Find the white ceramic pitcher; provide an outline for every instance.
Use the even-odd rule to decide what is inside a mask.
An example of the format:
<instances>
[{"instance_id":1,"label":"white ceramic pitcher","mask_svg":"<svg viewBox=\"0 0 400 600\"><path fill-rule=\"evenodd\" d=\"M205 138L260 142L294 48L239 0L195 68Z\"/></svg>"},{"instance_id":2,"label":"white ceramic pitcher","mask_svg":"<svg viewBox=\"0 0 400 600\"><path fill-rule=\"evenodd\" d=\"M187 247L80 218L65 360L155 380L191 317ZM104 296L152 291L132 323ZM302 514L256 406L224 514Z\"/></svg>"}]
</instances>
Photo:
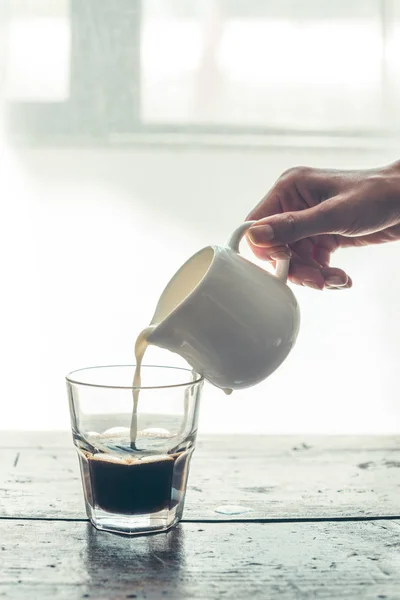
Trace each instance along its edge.
<instances>
[{"instance_id":1,"label":"white ceramic pitcher","mask_svg":"<svg viewBox=\"0 0 400 600\"><path fill-rule=\"evenodd\" d=\"M275 276L239 255L239 242L253 222L246 222L235 231L226 247L216 246L205 247L194 255L178 270L161 295L152 322L155 327L148 339L150 343L181 355L194 369L219 388L235 390L255 385L270 375L284 360L295 343L299 328L300 319L298 302L286 283L288 274L289 260L277 261Z\"/></svg>"}]
</instances>

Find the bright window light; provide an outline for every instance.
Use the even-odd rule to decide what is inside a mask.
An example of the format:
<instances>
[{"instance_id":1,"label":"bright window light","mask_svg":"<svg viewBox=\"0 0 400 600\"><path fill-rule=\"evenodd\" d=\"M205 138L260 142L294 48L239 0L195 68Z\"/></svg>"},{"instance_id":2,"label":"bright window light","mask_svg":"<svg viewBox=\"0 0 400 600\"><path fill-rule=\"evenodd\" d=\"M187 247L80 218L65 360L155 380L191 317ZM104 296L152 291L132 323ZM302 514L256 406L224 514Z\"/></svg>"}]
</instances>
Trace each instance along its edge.
<instances>
[{"instance_id":1,"label":"bright window light","mask_svg":"<svg viewBox=\"0 0 400 600\"><path fill-rule=\"evenodd\" d=\"M6 66L6 97L8 100L28 102L65 101L69 95L70 34L70 24L67 15L59 17L37 17L33 16L12 18L8 30L8 48Z\"/></svg>"}]
</instances>

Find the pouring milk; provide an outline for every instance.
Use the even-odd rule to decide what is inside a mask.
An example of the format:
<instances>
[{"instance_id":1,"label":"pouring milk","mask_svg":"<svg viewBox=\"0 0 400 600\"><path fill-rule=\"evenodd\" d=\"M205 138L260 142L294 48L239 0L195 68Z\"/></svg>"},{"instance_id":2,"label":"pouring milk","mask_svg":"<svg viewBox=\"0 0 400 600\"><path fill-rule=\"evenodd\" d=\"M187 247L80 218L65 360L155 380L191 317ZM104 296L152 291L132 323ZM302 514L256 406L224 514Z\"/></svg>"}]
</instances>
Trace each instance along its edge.
<instances>
[{"instance_id":1,"label":"pouring milk","mask_svg":"<svg viewBox=\"0 0 400 600\"><path fill-rule=\"evenodd\" d=\"M196 253L177 271L160 296L152 321L139 335L135 344L136 365L133 382L133 409L130 433L132 449L136 447L137 425L137 411L141 381L141 368L143 357L148 346L153 345L175 352L185 359L193 369L214 385L229 393L234 390L252 386L262 381L278 368L288 355L296 340L300 322L299 308L295 296L286 284L289 265L289 259L277 261L275 274L270 273L239 255L239 243L252 222L245 222L234 232L227 246L208 246Z\"/></svg>"}]
</instances>

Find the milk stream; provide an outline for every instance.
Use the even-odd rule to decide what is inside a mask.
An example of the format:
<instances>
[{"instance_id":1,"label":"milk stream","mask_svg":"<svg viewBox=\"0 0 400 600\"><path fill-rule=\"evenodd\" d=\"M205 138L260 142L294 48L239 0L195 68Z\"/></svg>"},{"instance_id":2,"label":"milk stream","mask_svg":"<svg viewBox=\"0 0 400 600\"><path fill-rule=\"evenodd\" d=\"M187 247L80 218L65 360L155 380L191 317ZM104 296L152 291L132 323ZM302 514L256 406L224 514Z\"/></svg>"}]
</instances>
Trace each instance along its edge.
<instances>
[{"instance_id":1,"label":"milk stream","mask_svg":"<svg viewBox=\"0 0 400 600\"><path fill-rule=\"evenodd\" d=\"M134 351L136 364L134 374L132 386L133 406L130 429L130 445L133 450L136 450L137 428L137 413L141 383L141 368L144 355L148 346L150 345L148 339L151 333L157 325L150 325L141 331L136 340ZM184 404L184 415L181 429L179 433L183 433L185 428L188 414L190 387L185 391ZM226 395L232 394L233 389L227 388L222 389Z\"/></svg>"},{"instance_id":2,"label":"milk stream","mask_svg":"<svg viewBox=\"0 0 400 600\"><path fill-rule=\"evenodd\" d=\"M152 325L141 331L137 338L134 349L136 366L135 367L133 382L133 389L132 393L133 397L133 406L130 430L130 444L132 449L136 449L137 427L137 411L140 391L141 383L141 367L144 355L149 344L148 338L155 326Z\"/></svg>"}]
</instances>

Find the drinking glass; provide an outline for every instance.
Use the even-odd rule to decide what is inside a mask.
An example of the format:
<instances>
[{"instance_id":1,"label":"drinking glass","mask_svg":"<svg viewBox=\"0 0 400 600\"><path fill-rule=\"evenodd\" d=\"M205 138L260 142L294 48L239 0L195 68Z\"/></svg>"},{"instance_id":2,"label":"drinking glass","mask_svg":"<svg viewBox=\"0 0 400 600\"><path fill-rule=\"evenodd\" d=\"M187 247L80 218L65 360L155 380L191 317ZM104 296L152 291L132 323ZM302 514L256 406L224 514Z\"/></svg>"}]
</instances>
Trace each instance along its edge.
<instances>
[{"instance_id":1,"label":"drinking glass","mask_svg":"<svg viewBox=\"0 0 400 600\"><path fill-rule=\"evenodd\" d=\"M73 440L78 453L87 515L96 529L129 535L142 534L167 530L180 520L183 512L189 468L196 441L199 404L203 381L200 375L189 369L165 366L143 365L141 369L141 387L132 387L135 365L93 367L74 371L66 376L70 410Z\"/></svg>"}]
</instances>

